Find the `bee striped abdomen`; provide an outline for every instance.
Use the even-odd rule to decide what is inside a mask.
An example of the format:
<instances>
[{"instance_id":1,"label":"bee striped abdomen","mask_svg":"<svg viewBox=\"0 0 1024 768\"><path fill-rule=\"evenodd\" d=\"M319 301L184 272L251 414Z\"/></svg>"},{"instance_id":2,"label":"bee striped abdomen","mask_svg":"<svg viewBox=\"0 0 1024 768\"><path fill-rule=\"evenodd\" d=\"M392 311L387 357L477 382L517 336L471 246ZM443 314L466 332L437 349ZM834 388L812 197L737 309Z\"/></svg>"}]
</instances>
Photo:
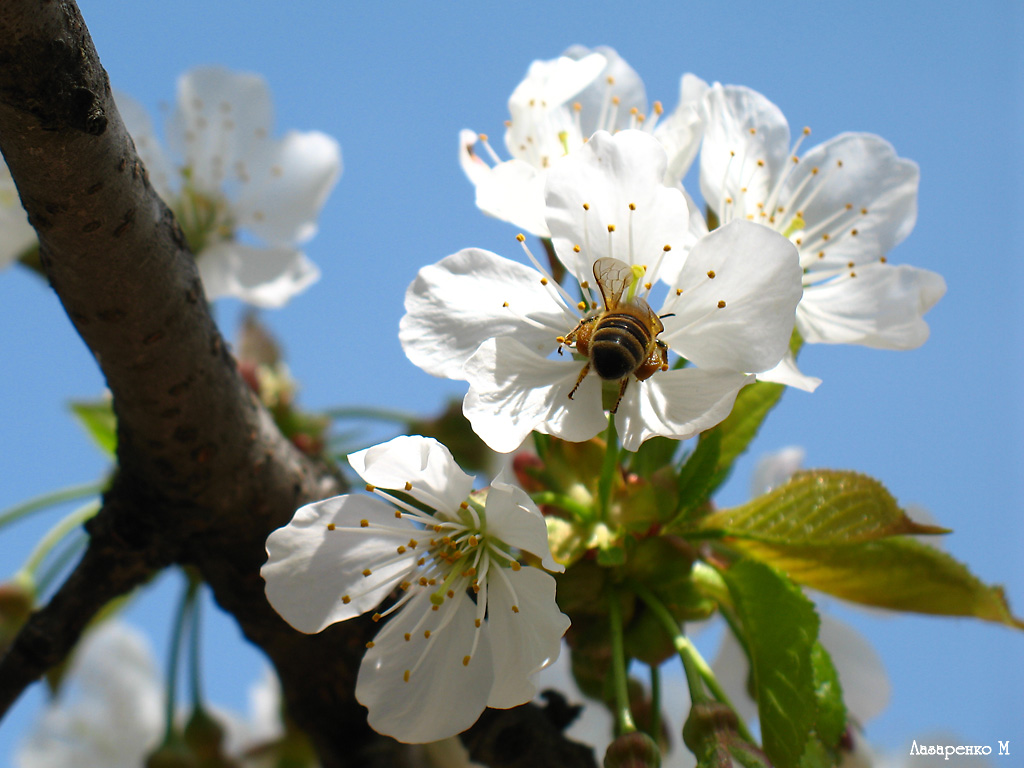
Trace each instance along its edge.
<instances>
[{"instance_id":1,"label":"bee striped abdomen","mask_svg":"<svg viewBox=\"0 0 1024 768\"><path fill-rule=\"evenodd\" d=\"M589 345L593 367L600 378L607 380L618 380L635 371L644 361L647 356L652 334L646 325L631 314L619 312L610 312L602 316L592 334Z\"/></svg>"}]
</instances>

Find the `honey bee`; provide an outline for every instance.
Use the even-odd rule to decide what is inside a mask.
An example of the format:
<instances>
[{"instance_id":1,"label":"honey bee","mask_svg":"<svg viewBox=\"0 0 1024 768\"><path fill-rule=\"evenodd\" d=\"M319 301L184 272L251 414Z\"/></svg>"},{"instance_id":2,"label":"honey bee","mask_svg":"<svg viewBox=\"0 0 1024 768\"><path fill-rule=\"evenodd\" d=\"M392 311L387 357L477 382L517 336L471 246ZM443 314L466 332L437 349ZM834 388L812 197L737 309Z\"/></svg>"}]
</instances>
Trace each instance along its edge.
<instances>
[{"instance_id":1,"label":"honey bee","mask_svg":"<svg viewBox=\"0 0 1024 768\"><path fill-rule=\"evenodd\" d=\"M668 369L667 345L657 338L664 328L661 318L653 311L645 299L638 296L631 296L623 301L623 295L636 279L630 266L614 258L601 258L595 262L593 272L602 296L603 306L587 315L567 336L558 337L560 355L563 345L574 346L575 350L588 359L568 396L570 400L592 367L602 380L621 381L619 392L611 413L615 413L628 385L631 373L639 381L644 381L657 371Z\"/></svg>"}]
</instances>

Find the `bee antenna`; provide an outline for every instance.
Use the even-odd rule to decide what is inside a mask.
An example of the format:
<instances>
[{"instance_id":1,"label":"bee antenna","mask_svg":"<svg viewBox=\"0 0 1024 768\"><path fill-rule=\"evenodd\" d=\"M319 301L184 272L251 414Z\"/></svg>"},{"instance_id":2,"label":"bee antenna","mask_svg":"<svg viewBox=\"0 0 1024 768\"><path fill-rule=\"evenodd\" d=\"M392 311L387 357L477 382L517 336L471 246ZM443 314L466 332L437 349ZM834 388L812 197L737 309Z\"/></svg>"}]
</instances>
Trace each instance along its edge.
<instances>
[{"instance_id":1,"label":"bee antenna","mask_svg":"<svg viewBox=\"0 0 1024 768\"><path fill-rule=\"evenodd\" d=\"M659 315L659 319L663 319L671 317L676 316L676 313L667 313L665 314Z\"/></svg>"}]
</instances>

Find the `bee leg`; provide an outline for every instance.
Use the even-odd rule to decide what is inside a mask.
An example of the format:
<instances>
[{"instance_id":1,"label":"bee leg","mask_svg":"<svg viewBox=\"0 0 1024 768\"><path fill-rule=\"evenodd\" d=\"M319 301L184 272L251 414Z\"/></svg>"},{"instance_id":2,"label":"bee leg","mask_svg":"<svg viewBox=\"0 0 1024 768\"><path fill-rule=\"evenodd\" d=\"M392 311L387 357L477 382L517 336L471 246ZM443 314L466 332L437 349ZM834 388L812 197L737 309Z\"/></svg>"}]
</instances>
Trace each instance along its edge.
<instances>
[{"instance_id":1,"label":"bee leg","mask_svg":"<svg viewBox=\"0 0 1024 768\"><path fill-rule=\"evenodd\" d=\"M627 376L622 379L620 387L618 396L615 403L610 412L611 414L615 414L628 385L629 381L629 377Z\"/></svg>"},{"instance_id":2,"label":"bee leg","mask_svg":"<svg viewBox=\"0 0 1024 768\"><path fill-rule=\"evenodd\" d=\"M574 386L568 395L569 400L573 399L573 396L576 391L585 377L589 372L591 366L589 360L582 369Z\"/></svg>"}]
</instances>

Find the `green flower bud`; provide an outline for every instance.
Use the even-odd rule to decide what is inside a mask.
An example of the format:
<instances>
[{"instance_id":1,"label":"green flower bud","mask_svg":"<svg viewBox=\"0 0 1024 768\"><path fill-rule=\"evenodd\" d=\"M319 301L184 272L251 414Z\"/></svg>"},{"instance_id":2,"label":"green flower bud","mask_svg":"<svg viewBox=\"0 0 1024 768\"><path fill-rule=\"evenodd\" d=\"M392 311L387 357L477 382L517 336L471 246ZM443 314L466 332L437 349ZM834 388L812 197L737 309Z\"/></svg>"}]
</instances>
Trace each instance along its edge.
<instances>
[{"instance_id":1,"label":"green flower bud","mask_svg":"<svg viewBox=\"0 0 1024 768\"><path fill-rule=\"evenodd\" d=\"M620 736L611 743L607 749L603 762L604 768L661 768L661 756L659 748L653 739L645 733L637 731Z\"/></svg>"}]
</instances>

